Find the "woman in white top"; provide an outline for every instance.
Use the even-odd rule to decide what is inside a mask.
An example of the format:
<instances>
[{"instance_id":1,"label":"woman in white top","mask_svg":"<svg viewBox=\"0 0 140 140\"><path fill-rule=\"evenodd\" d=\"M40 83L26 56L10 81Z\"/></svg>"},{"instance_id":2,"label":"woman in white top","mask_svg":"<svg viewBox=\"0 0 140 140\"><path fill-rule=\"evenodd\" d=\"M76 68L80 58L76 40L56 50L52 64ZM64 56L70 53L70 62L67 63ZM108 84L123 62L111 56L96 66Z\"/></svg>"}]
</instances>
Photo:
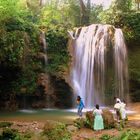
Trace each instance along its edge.
<instances>
[{"instance_id":1,"label":"woman in white top","mask_svg":"<svg viewBox=\"0 0 140 140\"><path fill-rule=\"evenodd\" d=\"M120 111L121 107L121 104L118 100L116 104L115 102L114 108L116 112L116 118L118 122L120 121L121 117Z\"/></svg>"},{"instance_id":2,"label":"woman in white top","mask_svg":"<svg viewBox=\"0 0 140 140\"><path fill-rule=\"evenodd\" d=\"M126 111L125 107L126 107L125 101L124 101L122 102L121 103L120 111L121 115L121 119L124 120L126 119Z\"/></svg>"}]
</instances>

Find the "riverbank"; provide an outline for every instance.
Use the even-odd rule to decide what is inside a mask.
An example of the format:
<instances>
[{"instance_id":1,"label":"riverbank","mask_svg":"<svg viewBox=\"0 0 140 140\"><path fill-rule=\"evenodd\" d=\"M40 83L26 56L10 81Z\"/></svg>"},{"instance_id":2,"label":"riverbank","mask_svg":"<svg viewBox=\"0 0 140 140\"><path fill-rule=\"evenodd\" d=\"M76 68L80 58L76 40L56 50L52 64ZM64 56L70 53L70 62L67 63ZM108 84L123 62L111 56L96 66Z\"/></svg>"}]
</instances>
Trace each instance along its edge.
<instances>
[{"instance_id":1,"label":"riverbank","mask_svg":"<svg viewBox=\"0 0 140 140\"><path fill-rule=\"evenodd\" d=\"M123 132L127 132L126 133L129 131L140 133L140 103L132 103L134 104L129 104L127 109L132 111L133 113L128 114L128 120L126 125L125 128L121 129L117 128L107 129L103 130L101 133L97 133L91 129L86 128L82 128L80 129L76 128L74 124L74 120L77 118L77 114L76 113L67 111L67 112L60 110L55 110L47 112L38 112L40 113L38 117L36 113L31 111L26 114L23 115L20 111L19 115L17 112L16 116L10 114L5 117L4 116L0 116L0 122L10 122L13 124L9 127L5 127L7 128L14 129L18 131L19 133L23 135L30 134L31 140L39 140L42 133L44 130L44 126L49 122L58 122L58 121L63 123L67 126L66 127L71 134L71 140L97 140L101 138L102 137L111 137L109 138L117 137L121 136ZM1 126L0 130L1 132L6 128L2 128ZM106 139L109 140L113 140L111 139ZM118 139L116 140L120 140L122 139Z\"/></svg>"},{"instance_id":2,"label":"riverbank","mask_svg":"<svg viewBox=\"0 0 140 140\"><path fill-rule=\"evenodd\" d=\"M130 120L129 122L128 120L126 127L121 130L116 129L116 128L104 130L101 131L101 133L98 133L94 131L91 129L86 128L76 129L72 124L67 125L67 127L71 132L72 136L71 140L97 140L101 138L102 137L108 136L109 137L117 137L121 135L122 135L123 132L131 131L140 133L140 120L134 121L136 120ZM40 134L44 131L44 128L45 122L37 121L28 122L22 121L11 121L9 122L13 123L10 128L18 130L19 133L24 134L24 135L28 133L28 135L30 134L32 138L31 139L31 140L35 139L40 138ZM0 128L1 132L3 128ZM73 127L70 128L69 126L73 126Z\"/></svg>"}]
</instances>

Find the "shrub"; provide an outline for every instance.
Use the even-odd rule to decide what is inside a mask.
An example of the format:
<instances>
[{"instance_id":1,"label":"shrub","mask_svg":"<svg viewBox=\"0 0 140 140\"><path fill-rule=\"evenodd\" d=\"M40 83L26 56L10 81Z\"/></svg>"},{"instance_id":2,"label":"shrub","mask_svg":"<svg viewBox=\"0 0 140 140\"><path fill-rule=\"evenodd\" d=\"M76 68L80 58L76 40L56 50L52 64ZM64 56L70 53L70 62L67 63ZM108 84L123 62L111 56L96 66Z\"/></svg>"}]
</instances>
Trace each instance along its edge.
<instances>
[{"instance_id":1,"label":"shrub","mask_svg":"<svg viewBox=\"0 0 140 140\"><path fill-rule=\"evenodd\" d=\"M92 129L93 128L94 116L92 111L88 111L87 113L86 111L86 122L85 126Z\"/></svg>"},{"instance_id":2,"label":"shrub","mask_svg":"<svg viewBox=\"0 0 140 140\"><path fill-rule=\"evenodd\" d=\"M80 128L78 129L82 128L86 126L86 120L83 118L78 118L74 121L74 125L78 128Z\"/></svg>"},{"instance_id":3,"label":"shrub","mask_svg":"<svg viewBox=\"0 0 140 140\"><path fill-rule=\"evenodd\" d=\"M2 139L0 140L21 140L20 133L19 135L18 130L14 129L6 128L7 129L3 130L2 134L0 138Z\"/></svg>"},{"instance_id":4,"label":"shrub","mask_svg":"<svg viewBox=\"0 0 140 140\"><path fill-rule=\"evenodd\" d=\"M14 123L10 122L0 122L0 128L5 127L9 127Z\"/></svg>"},{"instance_id":5,"label":"shrub","mask_svg":"<svg viewBox=\"0 0 140 140\"><path fill-rule=\"evenodd\" d=\"M43 135L45 135L47 140L71 140L71 136L66 127L66 125L62 123L54 122L50 121L52 122L47 122L44 127Z\"/></svg>"},{"instance_id":6,"label":"shrub","mask_svg":"<svg viewBox=\"0 0 140 140\"><path fill-rule=\"evenodd\" d=\"M129 130L125 132L121 135L120 139L123 140L140 140L140 133L132 130Z\"/></svg>"},{"instance_id":7,"label":"shrub","mask_svg":"<svg viewBox=\"0 0 140 140\"><path fill-rule=\"evenodd\" d=\"M114 136L110 136L110 135L105 134L101 136L100 139L101 140L111 140L112 139L113 140L114 138Z\"/></svg>"}]
</instances>

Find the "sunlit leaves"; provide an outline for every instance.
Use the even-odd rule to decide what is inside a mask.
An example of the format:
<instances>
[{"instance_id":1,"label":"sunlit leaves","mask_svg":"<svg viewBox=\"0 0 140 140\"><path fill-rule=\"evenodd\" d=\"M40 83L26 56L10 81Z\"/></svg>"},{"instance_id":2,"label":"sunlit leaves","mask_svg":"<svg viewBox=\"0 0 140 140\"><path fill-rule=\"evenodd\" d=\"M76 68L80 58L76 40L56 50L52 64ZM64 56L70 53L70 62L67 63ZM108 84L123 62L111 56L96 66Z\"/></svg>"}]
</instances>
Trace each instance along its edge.
<instances>
[{"instance_id":1,"label":"sunlit leaves","mask_svg":"<svg viewBox=\"0 0 140 140\"><path fill-rule=\"evenodd\" d=\"M69 59L67 48L67 44L66 29L64 27L60 26L56 27L50 28L49 29L46 34L46 38L48 45L48 60L47 71L53 75L59 76L63 76L64 74L64 73L68 67L68 63Z\"/></svg>"},{"instance_id":2,"label":"sunlit leaves","mask_svg":"<svg viewBox=\"0 0 140 140\"><path fill-rule=\"evenodd\" d=\"M0 18L1 20L7 18L12 17L16 17L19 13L20 10L19 9L17 6L17 5L19 1L20 0L0 0Z\"/></svg>"}]
</instances>

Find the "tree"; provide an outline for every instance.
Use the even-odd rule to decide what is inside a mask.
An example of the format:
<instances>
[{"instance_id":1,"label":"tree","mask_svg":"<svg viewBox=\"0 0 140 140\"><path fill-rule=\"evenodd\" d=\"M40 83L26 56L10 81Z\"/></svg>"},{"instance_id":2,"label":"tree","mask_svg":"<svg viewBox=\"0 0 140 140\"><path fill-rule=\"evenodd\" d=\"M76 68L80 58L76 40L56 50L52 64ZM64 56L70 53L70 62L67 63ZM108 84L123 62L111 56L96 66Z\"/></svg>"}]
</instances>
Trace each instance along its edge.
<instances>
[{"instance_id":1,"label":"tree","mask_svg":"<svg viewBox=\"0 0 140 140\"><path fill-rule=\"evenodd\" d=\"M140 10L140 0L135 0L135 2L137 5L137 10Z\"/></svg>"},{"instance_id":2,"label":"tree","mask_svg":"<svg viewBox=\"0 0 140 140\"><path fill-rule=\"evenodd\" d=\"M131 10L132 6L132 0L116 0L112 3L111 8L111 10L112 8L114 12L120 11L121 12L127 12Z\"/></svg>"},{"instance_id":3,"label":"tree","mask_svg":"<svg viewBox=\"0 0 140 140\"><path fill-rule=\"evenodd\" d=\"M101 21L99 17L100 13L104 12L103 11L103 6L101 5L92 5L90 12L90 23L95 23L93 24L97 23L101 23Z\"/></svg>"},{"instance_id":4,"label":"tree","mask_svg":"<svg viewBox=\"0 0 140 140\"><path fill-rule=\"evenodd\" d=\"M89 23L89 17L88 12L91 10L87 8L84 3L83 0L79 0L80 3L81 15L80 19L81 17L80 21L81 25L85 25ZM88 3L89 5L89 0Z\"/></svg>"},{"instance_id":5,"label":"tree","mask_svg":"<svg viewBox=\"0 0 140 140\"><path fill-rule=\"evenodd\" d=\"M43 5L44 7L47 2L46 0L39 0L39 4L42 8Z\"/></svg>"},{"instance_id":6,"label":"tree","mask_svg":"<svg viewBox=\"0 0 140 140\"><path fill-rule=\"evenodd\" d=\"M18 5L19 0L0 0L0 20L3 20L7 18L17 17L21 11Z\"/></svg>"}]
</instances>

